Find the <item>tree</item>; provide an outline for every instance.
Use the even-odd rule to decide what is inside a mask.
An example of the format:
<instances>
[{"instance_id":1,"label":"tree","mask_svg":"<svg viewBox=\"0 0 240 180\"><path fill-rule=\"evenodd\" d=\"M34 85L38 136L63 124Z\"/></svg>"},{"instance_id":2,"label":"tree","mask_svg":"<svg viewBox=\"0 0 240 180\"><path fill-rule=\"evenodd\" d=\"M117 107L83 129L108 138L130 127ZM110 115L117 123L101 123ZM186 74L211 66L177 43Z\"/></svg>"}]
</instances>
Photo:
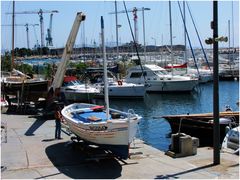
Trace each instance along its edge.
<instances>
[{"instance_id":1,"label":"tree","mask_svg":"<svg viewBox=\"0 0 240 180\"><path fill-rule=\"evenodd\" d=\"M24 73L25 74L33 74L34 72L32 66L31 66L28 64L19 64L18 66L17 64L15 68L20 71Z\"/></svg>"},{"instance_id":2,"label":"tree","mask_svg":"<svg viewBox=\"0 0 240 180\"><path fill-rule=\"evenodd\" d=\"M4 57L3 55L1 58L1 71L11 71L11 57L9 52L6 52Z\"/></svg>"}]
</instances>

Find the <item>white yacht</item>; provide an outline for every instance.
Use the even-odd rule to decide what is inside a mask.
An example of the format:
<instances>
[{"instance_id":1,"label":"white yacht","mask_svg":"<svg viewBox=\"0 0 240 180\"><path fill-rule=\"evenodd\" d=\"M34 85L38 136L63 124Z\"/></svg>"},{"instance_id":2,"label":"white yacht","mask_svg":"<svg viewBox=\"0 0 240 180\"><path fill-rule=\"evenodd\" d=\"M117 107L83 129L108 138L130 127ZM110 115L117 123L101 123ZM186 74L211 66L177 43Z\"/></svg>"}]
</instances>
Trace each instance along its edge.
<instances>
[{"instance_id":1,"label":"white yacht","mask_svg":"<svg viewBox=\"0 0 240 180\"><path fill-rule=\"evenodd\" d=\"M128 83L121 80L117 80L119 81L112 81L108 82L108 92L109 98L144 98L145 92L146 92L146 88L144 84L142 84ZM104 85L103 83L99 83L94 85L100 90L100 93L95 96L99 97L103 97L104 95Z\"/></svg>"},{"instance_id":2,"label":"white yacht","mask_svg":"<svg viewBox=\"0 0 240 180\"><path fill-rule=\"evenodd\" d=\"M192 91L194 88L198 83L198 79L193 77L185 76L174 75L169 73L163 68L160 67L156 65L143 65L143 71L142 69L139 64L139 66L136 66L129 69L127 75L125 79L126 82L130 83L141 84L146 83L149 85L146 87L146 91L151 92L157 91L158 92L183 92ZM144 79L143 73L144 71L145 77Z\"/></svg>"},{"instance_id":3,"label":"white yacht","mask_svg":"<svg viewBox=\"0 0 240 180\"><path fill-rule=\"evenodd\" d=\"M62 87L60 88L60 92L64 93L66 100L71 101L88 101L92 99L93 99L96 94L100 93L100 91L96 88L92 86L89 84L84 84L79 81L79 80L75 80L67 83L64 83Z\"/></svg>"}]
</instances>

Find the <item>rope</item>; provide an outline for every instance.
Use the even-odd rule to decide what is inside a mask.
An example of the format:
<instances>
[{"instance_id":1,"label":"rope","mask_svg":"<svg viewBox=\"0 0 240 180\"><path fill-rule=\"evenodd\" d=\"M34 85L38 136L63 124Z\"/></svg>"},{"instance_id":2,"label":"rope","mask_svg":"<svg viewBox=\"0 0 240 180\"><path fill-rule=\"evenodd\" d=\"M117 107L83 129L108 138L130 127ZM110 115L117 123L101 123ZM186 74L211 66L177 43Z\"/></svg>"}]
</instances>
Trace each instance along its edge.
<instances>
[{"instance_id":1,"label":"rope","mask_svg":"<svg viewBox=\"0 0 240 180\"><path fill-rule=\"evenodd\" d=\"M178 4L182 19L184 23L184 27L186 32L187 38L190 46L191 52L192 53L196 68L199 76L200 76L199 70L197 64L195 57L195 56L191 43L188 32L186 26L183 15L180 5L179 1L178 0Z\"/></svg>"},{"instance_id":2,"label":"rope","mask_svg":"<svg viewBox=\"0 0 240 180\"><path fill-rule=\"evenodd\" d=\"M203 51L204 57L210 70L211 70L207 57L204 49L202 43L198 32L194 21L193 18L192 14L189 7L188 2L186 2L187 4L188 10L193 24L196 32L197 34L198 39L200 43L202 51Z\"/></svg>"}]
</instances>

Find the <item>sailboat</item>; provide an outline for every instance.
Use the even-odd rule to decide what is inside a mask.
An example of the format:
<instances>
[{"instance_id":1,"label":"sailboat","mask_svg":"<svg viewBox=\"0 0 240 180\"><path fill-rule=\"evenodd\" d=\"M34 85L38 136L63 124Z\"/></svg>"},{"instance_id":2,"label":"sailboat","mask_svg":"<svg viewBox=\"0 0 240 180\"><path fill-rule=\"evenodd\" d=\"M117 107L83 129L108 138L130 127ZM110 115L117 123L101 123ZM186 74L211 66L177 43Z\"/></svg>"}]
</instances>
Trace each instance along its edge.
<instances>
[{"instance_id":1,"label":"sailboat","mask_svg":"<svg viewBox=\"0 0 240 180\"><path fill-rule=\"evenodd\" d=\"M104 26L103 17L101 17L102 45L103 49L104 63L104 78L105 86L104 90L105 98L105 106L101 106L92 104L78 103L71 104L63 108L61 112L71 132L81 139L87 143L96 145L107 150L109 150L116 156L122 159L127 159L129 156L129 145L133 140L137 131L138 123L142 116L136 115L132 109L128 110L128 112L124 112L114 109L109 108L108 90L107 73L106 51L105 47L104 38Z\"/></svg>"}]
</instances>

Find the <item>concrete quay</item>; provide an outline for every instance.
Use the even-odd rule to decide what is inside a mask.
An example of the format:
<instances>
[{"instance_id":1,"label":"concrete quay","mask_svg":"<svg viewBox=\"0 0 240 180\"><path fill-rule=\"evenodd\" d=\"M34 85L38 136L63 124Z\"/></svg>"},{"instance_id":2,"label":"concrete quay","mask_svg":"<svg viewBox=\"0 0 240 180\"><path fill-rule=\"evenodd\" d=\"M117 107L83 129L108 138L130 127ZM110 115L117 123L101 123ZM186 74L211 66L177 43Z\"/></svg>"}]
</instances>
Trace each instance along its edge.
<instances>
[{"instance_id":1,"label":"concrete quay","mask_svg":"<svg viewBox=\"0 0 240 180\"><path fill-rule=\"evenodd\" d=\"M83 151L80 145L73 146L69 136L62 132L63 139L59 140L54 140L55 126L55 120L44 120L41 116L1 114L1 121L6 122L7 126L7 142L1 142L1 166L5 167L1 173L1 179L86 179L88 178L95 179L167 179L171 178L192 179L239 179L239 156L224 152L221 152L221 164L213 166L213 152L212 148L206 147L197 149L197 155L179 158L173 158L168 156L163 152L150 146L139 140L135 141L130 150L132 154L131 158L125 161L121 161L115 158L98 159L92 158L95 153L100 154L99 150L95 148L88 148Z\"/></svg>"}]
</instances>

